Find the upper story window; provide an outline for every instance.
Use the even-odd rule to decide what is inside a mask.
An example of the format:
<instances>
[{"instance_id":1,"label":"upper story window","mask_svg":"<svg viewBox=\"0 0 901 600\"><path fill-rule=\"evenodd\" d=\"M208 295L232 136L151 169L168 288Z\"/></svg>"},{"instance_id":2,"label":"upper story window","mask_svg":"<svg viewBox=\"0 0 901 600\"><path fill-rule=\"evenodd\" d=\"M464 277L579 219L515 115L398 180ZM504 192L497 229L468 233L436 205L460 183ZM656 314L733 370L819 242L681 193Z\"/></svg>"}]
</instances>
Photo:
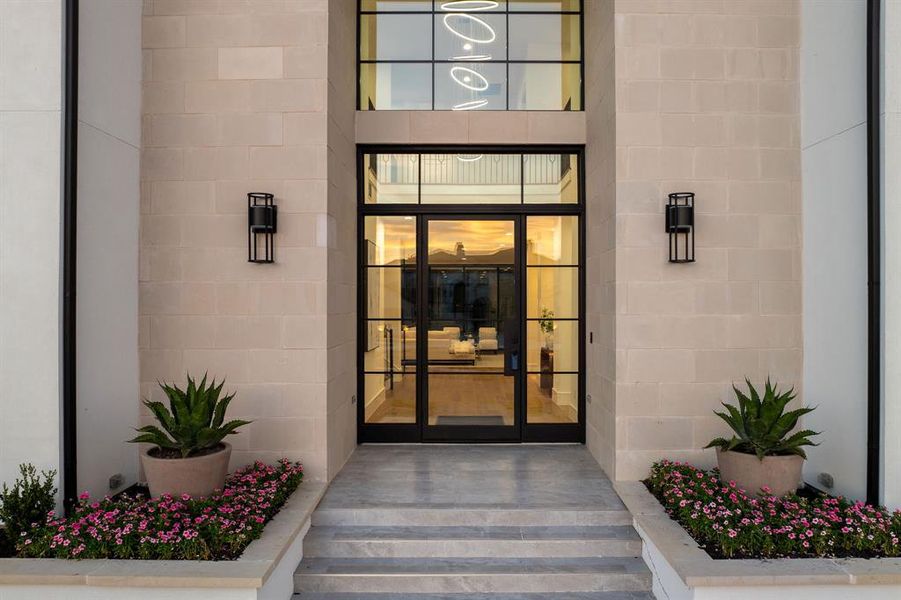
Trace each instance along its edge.
<instances>
[{"instance_id":1,"label":"upper story window","mask_svg":"<svg viewBox=\"0 0 901 600\"><path fill-rule=\"evenodd\" d=\"M582 110L582 25L581 0L360 0L359 47L359 110L532 110L571 111Z\"/></svg>"}]
</instances>

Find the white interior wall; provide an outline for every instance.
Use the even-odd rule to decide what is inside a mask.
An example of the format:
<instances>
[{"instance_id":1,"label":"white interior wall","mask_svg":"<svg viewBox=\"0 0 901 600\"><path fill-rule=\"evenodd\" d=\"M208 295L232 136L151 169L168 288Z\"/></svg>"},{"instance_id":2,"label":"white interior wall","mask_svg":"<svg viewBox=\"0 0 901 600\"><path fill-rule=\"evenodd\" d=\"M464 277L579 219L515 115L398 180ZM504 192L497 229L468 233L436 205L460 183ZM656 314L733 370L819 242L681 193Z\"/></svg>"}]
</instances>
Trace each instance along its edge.
<instances>
[{"instance_id":1,"label":"white interior wall","mask_svg":"<svg viewBox=\"0 0 901 600\"><path fill-rule=\"evenodd\" d=\"M141 47L142 0L93 0L80 3L78 180L77 321L77 445L79 489L98 497L119 490L108 487L110 475L122 474L124 486L134 483L137 477L137 448L123 441L132 438L138 421L138 270L140 183L141 103L142 52Z\"/></svg>"},{"instance_id":2,"label":"white interior wall","mask_svg":"<svg viewBox=\"0 0 901 600\"><path fill-rule=\"evenodd\" d=\"M804 402L818 408L805 419L804 426L821 432L821 445L808 451L809 459L805 467L805 480L823 488L817 476L828 472L836 484L828 491L863 499L866 485L867 327L867 240L866 207L867 188L866 109L866 3L828 0L802 0L801 88L802 108L803 264Z\"/></svg>"},{"instance_id":3,"label":"white interior wall","mask_svg":"<svg viewBox=\"0 0 901 600\"><path fill-rule=\"evenodd\" d=\"M0 481L12 482L19 463L30 462L41 468L60 468L60 324L61 160L62 36L63 12L61 0L4 0L0 2L0 310Z\"/></svg>"}]
</instances>

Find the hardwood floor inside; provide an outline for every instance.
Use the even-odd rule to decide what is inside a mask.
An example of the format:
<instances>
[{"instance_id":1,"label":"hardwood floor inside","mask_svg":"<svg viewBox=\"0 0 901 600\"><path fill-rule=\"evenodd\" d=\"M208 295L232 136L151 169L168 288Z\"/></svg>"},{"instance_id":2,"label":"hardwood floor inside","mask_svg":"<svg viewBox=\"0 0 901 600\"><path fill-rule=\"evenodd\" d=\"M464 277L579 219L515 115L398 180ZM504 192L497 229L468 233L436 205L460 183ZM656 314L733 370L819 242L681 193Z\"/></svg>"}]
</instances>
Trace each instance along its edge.
<instances>
[{"instance_id":1,"label":"hardwood floor inside","mask_svg":"<svg viewBox=\"0 0 901 600\"><path fill-rule=\"evenodd\" d=\"M512 426L514 422L514 378L492 373L447 373L447 368L442 368L442 372L429 374L429 425L436 425L440 417L453 417L458 422L463 422L462 417L477 417L471 421L476 425L481 418L495 417L502 420L503 425ZM404 376L394 380L393 390L386 380L386 388L381 397L368 405L366 423L415 423L415 377ZM527 396L527 420L531 423L573 423L577 421L577 412L571 407L554 402L548 390L540 388L539 374L526 375Z\"/></svg>"}]
</instances>

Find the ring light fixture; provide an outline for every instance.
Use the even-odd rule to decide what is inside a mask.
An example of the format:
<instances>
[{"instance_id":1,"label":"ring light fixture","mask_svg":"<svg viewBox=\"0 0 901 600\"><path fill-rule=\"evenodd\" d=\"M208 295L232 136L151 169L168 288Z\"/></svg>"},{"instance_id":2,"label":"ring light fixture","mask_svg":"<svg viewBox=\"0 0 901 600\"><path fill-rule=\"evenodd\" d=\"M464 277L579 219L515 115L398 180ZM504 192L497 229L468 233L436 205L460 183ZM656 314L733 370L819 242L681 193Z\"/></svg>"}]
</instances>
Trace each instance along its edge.
<instances>
[{"instance_id":1,"label":"ring light fixture","mask_svg":"<svg viewBox=\"0 0 901 600\"><path fill-rule=\"evenodd\" d=\"M443 22L446 29L453 34L468 42L483 44L493 43L496 39L496 31L486 22L477 16L466 13L450 13L443 16ZM450 23L451 19L463 19L468 20L472 23L477 24L481 27L488 33L488 37L484 38L478 38L467 35L454 28Z\"/></svg>"},{"instance_id":2,"label":"ring light fixture","mask_svg":"<svg viewBox=\"0 0 901 600\"><path fill-rule=\"evenodd\" d=\"M441 4L440 9L446 11L473 12L491 10L498 7L499 3L493 0L453 0Z\"/></svg>"},{"instance_id":3,"label":"ring light fixture","mask_svg":"<svg viewBox=\"0 0 901 600\"><path fill-rule=\"evenodd\" d=\"M450 74L453 80L460 85L465 88L472 91L483 91L487 90L489 86L489 82L484 76L470 68L461 66L455 66L451 68ZM463 73L462 79L459 73Z\"/></svg>"},{"instance_id":4,"label":"ring light fixture","mask_svg":"<svg viewBox=\"0 0 901 600\"><path fill-rule=\"evenodd\" d=\"M452 110L458 111L475 110L483 107L488 104L488 99L483 98L475 100L461 103L454 106Z\"/></svg>"}]
</instances>

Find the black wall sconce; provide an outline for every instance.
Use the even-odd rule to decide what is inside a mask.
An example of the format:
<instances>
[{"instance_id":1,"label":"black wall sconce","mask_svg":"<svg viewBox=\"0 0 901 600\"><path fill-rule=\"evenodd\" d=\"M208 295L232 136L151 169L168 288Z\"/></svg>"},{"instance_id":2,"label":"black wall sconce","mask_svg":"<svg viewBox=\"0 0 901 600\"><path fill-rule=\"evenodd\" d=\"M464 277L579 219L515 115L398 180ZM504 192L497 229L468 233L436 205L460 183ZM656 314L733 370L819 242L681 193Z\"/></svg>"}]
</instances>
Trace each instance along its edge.
<instances>
[{"instance_id":1,"label":"black wall sconce","mask_svg":"<svg viewBox=\"0 0 901 600\"><path fill-rule=\"evenodd\" d=\"M269 193L248 193L248 262L255 263L274 263L274 235L277 230L277 207L274 203L274 195Z\"/></svg>"},{"instance_id":2,"label":"black wall sconce","mask_svg":"<svg viewBox=\"0 0 901 600\"><path fill-rule=\"evenodd\" d=\"M672 193L668 195L668 202L666 206L666 230L668 234L669 250L669 262L676 263L686 263L695 262L694 219L694 193L688 192Z\"/></svg>"}]
</instances>

